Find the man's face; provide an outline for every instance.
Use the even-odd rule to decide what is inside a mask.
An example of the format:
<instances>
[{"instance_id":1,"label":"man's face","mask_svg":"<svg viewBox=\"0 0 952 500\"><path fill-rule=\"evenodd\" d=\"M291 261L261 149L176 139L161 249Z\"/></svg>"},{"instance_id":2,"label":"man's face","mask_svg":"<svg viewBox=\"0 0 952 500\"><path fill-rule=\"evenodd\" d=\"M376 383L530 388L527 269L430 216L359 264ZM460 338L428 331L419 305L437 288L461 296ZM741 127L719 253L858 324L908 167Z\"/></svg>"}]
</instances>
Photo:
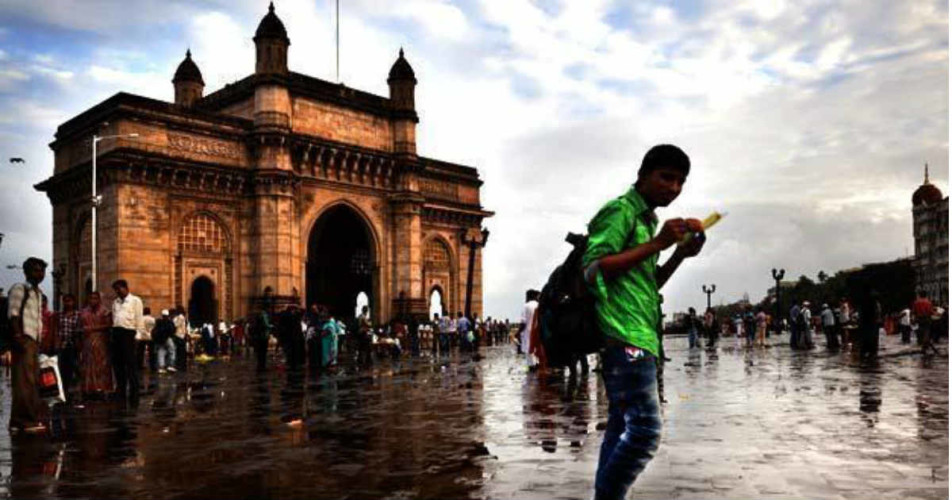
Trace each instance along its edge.
<instances>
[{"instance_id":1,"label":"man's face","mask_svg":"<svg viewBox=\"0 0 952 500\"><path fill-rule=\"evenodd\" d=\"M679 196L682 188L686 180L686 176L679 170L667 167L662 167L652 171L640 179L641 192L646 198L650 205L661 207L665 207L669 205Z\"/></svg>"},{"instance_id":2,"label":"man's face","mask_svg":"<svg viewBox=\"0 0 952 500\"><path fill-rule=\"evenodd\" d=\"M94 308L98 308L100 304L101 298L99 294L93 294L89 296L88 301L90 307L96 309Z\"/></svg>"},{"instance_id":3,"label":"man's face","mask_svg":"<svg viewBox=\"0 0 952 500\"><path fill-rule=\"evenodd\" d=\"M69 310L73 310L75 307L75 300L72 296L67 296L63 298L63 303L64 309Z\"/></svg>"},{"instance_id":4,"label":"man's face","mask_svg":"<svg viewBox=\"0 0 952 500\"><path fill-rule=\"evenodd\" d=\"M118 297L123 299L127 296L129 292L127 287L117 286L116 285L113 289Z\"/></svg>"},{"instance_id":5,"label":"man's face","mask_svg":"<svg viewBox=\"0 0 952 500\"><path fill-rule=\"evenodd\" d=\"M25 271L25 275L27 279L30 283L37 284L41 283L45 278L46 271L44 266L34 264Z\"/></svg>"}]
</instances>

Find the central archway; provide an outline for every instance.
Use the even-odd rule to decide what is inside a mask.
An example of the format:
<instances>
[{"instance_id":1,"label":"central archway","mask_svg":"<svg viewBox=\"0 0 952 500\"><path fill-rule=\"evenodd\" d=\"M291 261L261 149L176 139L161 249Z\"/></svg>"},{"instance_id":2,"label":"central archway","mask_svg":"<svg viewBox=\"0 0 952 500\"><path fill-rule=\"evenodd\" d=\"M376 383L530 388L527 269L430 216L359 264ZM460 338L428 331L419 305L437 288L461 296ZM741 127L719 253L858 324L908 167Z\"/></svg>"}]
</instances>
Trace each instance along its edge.
<instances>
[{"instance_id":1,"label":"central archway","mask_svg":"<svg viewBox=\"0 0 952 500\"><path fill-rule=\"evenodd\" d=\"M374 310L378 299L375 295L374 276L376 269L376 256L370 229L362 217L351 207L341 204L326 210L313 225L308 240L306 275L306 298L308 306L316 303L327 307L335 318L351 318L355 310L358 295L362 292L366 294L370 309Z\"/></svg>"},{"instance_id":2,"label":"central archway","mask_svg":"<svg viewBox=\"0 0 952 500\"><path fill-rule=\"evenodd\" d=\"M206 323L216 324L218 319L217 316L218 309L217 302L215 295L215 286L211 279L206 276L200 276L192 282L188 313L191 326L198 327Z\"/></svg>"}]
</instances>

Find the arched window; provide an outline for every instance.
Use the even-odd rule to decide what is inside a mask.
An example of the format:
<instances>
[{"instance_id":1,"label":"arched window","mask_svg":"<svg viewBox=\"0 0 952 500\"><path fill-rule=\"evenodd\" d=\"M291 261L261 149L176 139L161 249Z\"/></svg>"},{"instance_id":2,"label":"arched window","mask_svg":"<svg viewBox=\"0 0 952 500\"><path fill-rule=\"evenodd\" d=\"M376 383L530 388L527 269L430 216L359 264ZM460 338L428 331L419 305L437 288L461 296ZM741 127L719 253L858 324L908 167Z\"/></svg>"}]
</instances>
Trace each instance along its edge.
<instances>
[{"instance_id":1,"label":"arched window","mask_svg":"<svg viewBox=\"0 0 952 500\"><path fill-rule=\"evenodd\" d=\"M429 318L433 318L434 314L439 314L437 315L443 316L443 307L442 294L439 288L434 288L430 294L429 303Z\"/></svg>"},{"instance_id":2,"label":"arched window","mask_svg":"<svg viewBox=\"0 0 952 500\"><path fill-rule=\"evenodd\" d=\"M228 249L227 235L219 222L210 215L199 213L188 218L183 224L178 237L178 249L179 253L187 252L209 254L222 254L227 253Z\"/></svg>"},{"instance_id":3,"label":"arched window","mask_svg":"<svg viewBox=\"0 0 952 500\"><path fill-rule=\"evenodd\" d=\"M433 270L445 270L450 268L450 253L445 243L438 239L434 238L427 242L424 255L426 268Z\"/></svg>"}]
</instances>

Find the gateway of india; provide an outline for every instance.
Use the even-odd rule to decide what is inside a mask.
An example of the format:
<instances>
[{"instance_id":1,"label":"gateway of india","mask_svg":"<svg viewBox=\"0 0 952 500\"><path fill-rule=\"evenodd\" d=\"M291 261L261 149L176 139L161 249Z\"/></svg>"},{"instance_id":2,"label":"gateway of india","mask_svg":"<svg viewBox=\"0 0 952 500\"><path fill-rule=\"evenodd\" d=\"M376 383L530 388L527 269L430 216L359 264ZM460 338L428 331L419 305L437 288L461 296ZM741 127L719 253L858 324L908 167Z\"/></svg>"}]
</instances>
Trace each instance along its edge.
<instances>
[{"instance_id":1,"label":"gateway of india","mask_svg":"<svg viewBox=\"0 0 952 500\"><path fill-rule=\"evenodd\" d=\"M336 317L352 318L359 299L368 303L376 323L403 314L425 317L437 296L447 314L465 310L468 284L471 289L471 313L482 316L481 249L489 232L480 231L483 219L493 215L480 205L480 180L477 169L419 156L416 149L415 73L401 51L388 76L389 97L381 97L288 70L289 37L272 4L257 28L255 73L205 96L203 77L189 51L173 76L174 103L120 92L59 126L50 147L55 153L54 175L35 187L48 195L53 207L53 270L60 270L55 294L70 292L82 299L92 289L91 152L92 136L118 136L97 143L97 185L102 198L97 206L97 289L109 291L113 281L122 277L153 311L183 305L194 322L232 320L263 307L317 303L327 306Z\"/></svg>"}]
</instances>

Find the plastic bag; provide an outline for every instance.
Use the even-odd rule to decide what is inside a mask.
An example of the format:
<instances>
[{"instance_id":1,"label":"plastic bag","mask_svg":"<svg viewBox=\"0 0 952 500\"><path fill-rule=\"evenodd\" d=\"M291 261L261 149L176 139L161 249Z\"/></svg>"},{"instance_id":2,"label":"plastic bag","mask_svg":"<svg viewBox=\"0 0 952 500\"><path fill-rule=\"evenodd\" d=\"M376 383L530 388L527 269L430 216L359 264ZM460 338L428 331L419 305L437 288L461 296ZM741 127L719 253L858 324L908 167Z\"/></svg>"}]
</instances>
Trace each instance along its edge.
<instances>
[{"instance_id":1,"label":"plastic bag","mask_svg":"<svg viewBox=\"0 0 952 500\"><path fill-rule=\"evenodd\" d=\"M59 369L57 356L47 356L42 354L38 356L39 370L39 376L38 381L40 397L50 406L66 401L65 393L62 384L62 380Z\"/></svg>"}]
</instances>

